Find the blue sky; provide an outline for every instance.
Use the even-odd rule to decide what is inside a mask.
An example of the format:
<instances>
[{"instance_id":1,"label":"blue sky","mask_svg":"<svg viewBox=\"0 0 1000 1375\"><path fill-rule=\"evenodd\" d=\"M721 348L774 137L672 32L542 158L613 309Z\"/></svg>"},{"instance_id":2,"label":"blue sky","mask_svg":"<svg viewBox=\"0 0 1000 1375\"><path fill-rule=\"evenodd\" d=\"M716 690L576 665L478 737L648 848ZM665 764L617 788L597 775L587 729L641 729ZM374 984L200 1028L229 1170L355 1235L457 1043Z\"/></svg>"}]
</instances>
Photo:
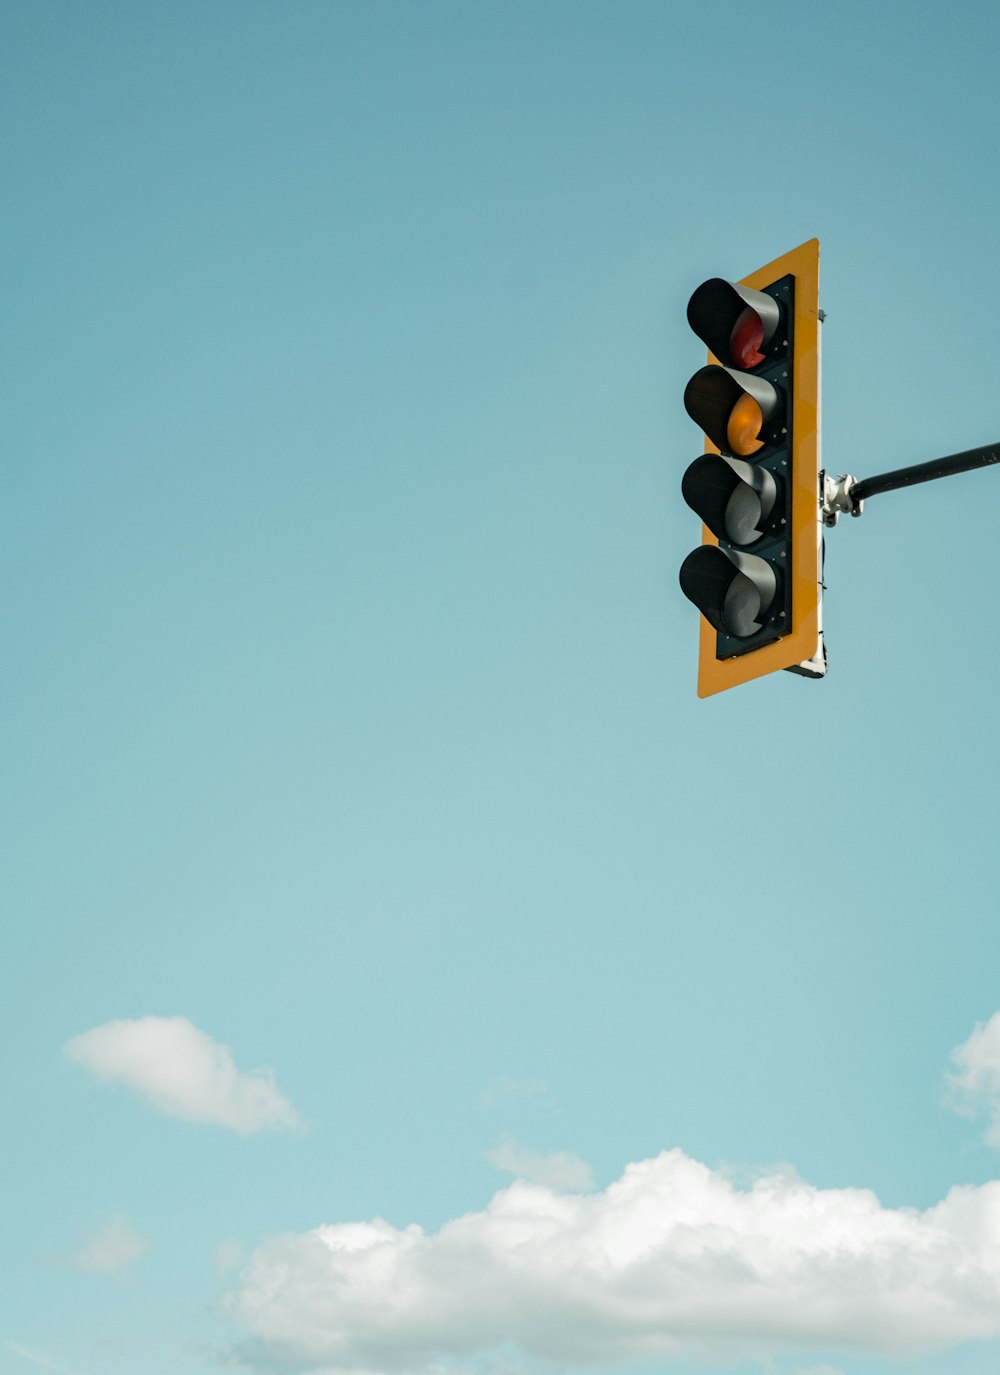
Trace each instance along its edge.
<instances>
[{"instance_id":1,"label":"blue sky","mask_svg":"<svg viewBox=\"0 0 1000 1375\"><path fill-rule=\"evenodd\" d=\"M814 235L821 239L826 466L865 475L997 439L998 11L984 4L367 3L21 3L0 18L4 292L2 565L5 1125L0 1371L95 1375L330 1372L772 1371L778 1375L993 1374L999 1354L1000 988L995 881L996 472L881 496L827 537L827 679L776 675L705 701L695 697L697 616L677 587L677 567L699 534L679 481L701 444L680 399L703 355L683 308L703 277L739 277Z\"/></svg>"}]
</instances>

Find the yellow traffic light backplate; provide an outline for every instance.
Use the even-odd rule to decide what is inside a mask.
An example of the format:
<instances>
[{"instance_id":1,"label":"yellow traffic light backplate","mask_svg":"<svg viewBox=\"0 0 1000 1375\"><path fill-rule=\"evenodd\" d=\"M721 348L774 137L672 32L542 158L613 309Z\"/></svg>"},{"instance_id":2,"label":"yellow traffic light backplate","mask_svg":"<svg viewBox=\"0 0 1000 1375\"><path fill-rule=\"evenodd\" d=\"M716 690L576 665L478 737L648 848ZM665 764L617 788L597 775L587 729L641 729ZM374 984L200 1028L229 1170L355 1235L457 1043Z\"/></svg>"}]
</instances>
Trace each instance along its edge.
<instances>
[{"instance_id":1,"label":"yellow traffic light backplate","mask_svg":"<svg viewBox=\"0 0 1000 1375\"><path fill-rule=\"evenodd\" d=\"M700 622L698 696L705 697L781 669L794 667L815 657L820 650L820 632L822 532L819 486L820 458L820 359L818 285L819 265L819 240L814 238L742 279L741 284L761 290L789 274L795 278L794 290L791 480L791 591L792 621L790 633L764 647L736 657L716 659L717 633L702 615ZM707 527L703 527L703 544L719 543ZM719 451L706 439L707 450ZM710 352L709 363L718 362Z\"/></svg>"}]
</instances>

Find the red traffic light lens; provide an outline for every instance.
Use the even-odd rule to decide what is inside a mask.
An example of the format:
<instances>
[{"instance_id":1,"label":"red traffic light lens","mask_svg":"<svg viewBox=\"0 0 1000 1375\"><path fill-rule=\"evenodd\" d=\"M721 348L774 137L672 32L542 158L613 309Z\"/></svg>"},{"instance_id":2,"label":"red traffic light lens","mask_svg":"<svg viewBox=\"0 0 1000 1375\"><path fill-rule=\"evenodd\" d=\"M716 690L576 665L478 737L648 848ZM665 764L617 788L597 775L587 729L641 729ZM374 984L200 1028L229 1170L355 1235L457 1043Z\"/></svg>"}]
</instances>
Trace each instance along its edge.
<instances>
[{"instance_id":1,"label":"red traffic light lens","mask_svg":"<svg viewBox=\"0 0 1000 1375\"><path fill-rule=\"evenodd\" d=\"M739 315L732 329L730 340L730 349L735 366L744 369L752 369L765 360L765 355L759 351L764 337L764 326L760 317L752 307L747 306Z\"/></svg>"}]
</instances>

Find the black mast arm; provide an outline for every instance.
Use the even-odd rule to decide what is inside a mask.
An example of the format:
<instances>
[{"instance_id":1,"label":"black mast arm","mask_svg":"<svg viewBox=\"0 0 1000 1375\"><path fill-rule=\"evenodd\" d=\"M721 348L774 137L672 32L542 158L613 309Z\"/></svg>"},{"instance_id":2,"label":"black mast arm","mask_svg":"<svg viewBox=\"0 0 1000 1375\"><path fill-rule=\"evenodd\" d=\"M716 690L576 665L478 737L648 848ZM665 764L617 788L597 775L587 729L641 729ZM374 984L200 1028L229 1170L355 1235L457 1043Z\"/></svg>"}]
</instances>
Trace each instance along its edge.
<instances>
[{"instance_id":1,"label":"black mast arm","mask_svg":"<svg viewBox=\"0 0 1000 1375\"><path fill-rule=\"evenodd\" d=\"M1000 442L995 444L966 451L852 482L850 489L851 499L856 502L863 501L875 495L931 480L949 476L987 466L1000 462Z\"/></svg>"}]
</instances>

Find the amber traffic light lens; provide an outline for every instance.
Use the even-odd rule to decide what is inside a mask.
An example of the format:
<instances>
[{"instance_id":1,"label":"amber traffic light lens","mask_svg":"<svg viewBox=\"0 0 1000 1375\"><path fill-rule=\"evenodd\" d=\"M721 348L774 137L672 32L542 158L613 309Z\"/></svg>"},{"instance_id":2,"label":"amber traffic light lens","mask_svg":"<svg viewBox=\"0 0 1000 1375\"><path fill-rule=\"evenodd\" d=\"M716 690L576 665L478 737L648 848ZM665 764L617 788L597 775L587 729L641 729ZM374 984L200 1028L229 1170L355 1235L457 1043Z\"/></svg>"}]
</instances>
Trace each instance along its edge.
<instances>
[{"instance_id":1,"label":"amber traffic light lens","mask_svg":"<svg viewBox=\"0 0 1000 1375\"><path fill-rule=\"evenodd\" d=\"M763 424L763 416L760 405L749 393L743 393L736 402L728 418L726 434L729 448L734 455L746 457L755 453L763 447L763 442L759 437Z\"/></svg>"}]
</instances>

